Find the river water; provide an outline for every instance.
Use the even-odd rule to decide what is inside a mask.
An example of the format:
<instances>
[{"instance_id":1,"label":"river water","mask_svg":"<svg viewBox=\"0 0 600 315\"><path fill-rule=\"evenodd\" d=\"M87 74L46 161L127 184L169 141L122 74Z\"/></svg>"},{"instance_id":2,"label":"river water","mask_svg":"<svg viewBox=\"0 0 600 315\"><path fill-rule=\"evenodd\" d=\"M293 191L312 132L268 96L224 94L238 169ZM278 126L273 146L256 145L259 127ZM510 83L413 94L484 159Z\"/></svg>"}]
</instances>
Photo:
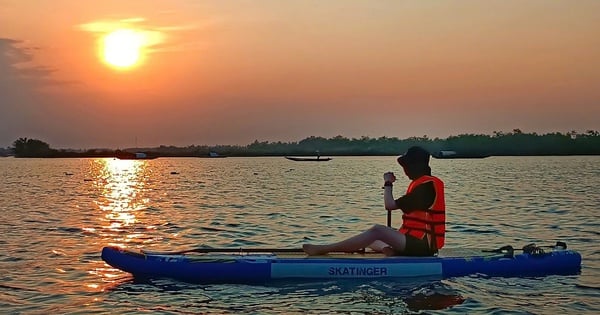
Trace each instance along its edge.
<instances>
[{"instance_id":1,"label":"river water","mask_svg":"<svg viewBox=\"0 0 600 315\"><path fill-rule=\"evenodd\" d=\"M284 283L268 285L200 285L162 279L140 281L105 264L99 257L102 246L113 245L160 250L182 249L204 245L219 247L299 247L307 241L318 243L336 241L368 228L374 223L387 224L382 198L382 173L394 170L399 179L395 186L395 196L400 196L408 183L394 157L335 157L332 161L317 163L289 161L281 157L255 158L162 158L144 161L129 161L110 159L0 159L0 313L13 314L207 314L448 314L557 314L562 313L595 314L600 312L600 156L573 157L495 157L467 160L432 160L433 173L446 181L447 225L446 248L472 247L494 249L507 244L519 248L526 244L551 245L560 240L583 255L583 268L579 275L524 278L494 278L475 276L432 281L401 282L381 281L339 281ZM400 214L394 214L393 225L400 225Z\"/></svg>"}]
</instances>

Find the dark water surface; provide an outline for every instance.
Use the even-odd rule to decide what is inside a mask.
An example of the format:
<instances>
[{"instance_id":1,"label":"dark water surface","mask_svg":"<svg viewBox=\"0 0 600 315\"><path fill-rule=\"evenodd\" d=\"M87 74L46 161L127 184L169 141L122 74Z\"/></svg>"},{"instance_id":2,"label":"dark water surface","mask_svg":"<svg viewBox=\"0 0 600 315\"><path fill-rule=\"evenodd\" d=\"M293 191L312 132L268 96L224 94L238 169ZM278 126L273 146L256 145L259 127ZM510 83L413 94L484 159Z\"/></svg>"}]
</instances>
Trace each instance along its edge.
<instances>
[{"instance_id":1,"label":"dark water surface","mask_svg":"<svg viewBox=\"0 0 600 315\"><path fill-rule=\"evenodd\" d=\"M525 278L491 278L480 276L413 282L345 281L278 283L266 286L236 285L198 285L169 280L136 281L128 274L110 268L99 258L102 246L117 245L164 250L182 249L203 244L218 247L300 247L302 243L335 241L387 220L382 199L382 174L389 170L402 174L393 157L336 157L332 161L319 163L295 162L280 158L162 158L146 161L125 161L110 159L0 159L0 314L120 313L163 314L241 313L262 314L402 314L407 313L506 314L599 314L600 307L600 157L495 157L471 160L432 160L432 168L446 183L448 222L446 248L472 247L493 249L509 244L519 248L526 244L551 245L560 239L583 254L583 267L580 275ZM400 196L409 181L403 177L395 186L395 196ZM394 226L400 224L400 214L394 214Z\"/></svg>"}]
</instances>

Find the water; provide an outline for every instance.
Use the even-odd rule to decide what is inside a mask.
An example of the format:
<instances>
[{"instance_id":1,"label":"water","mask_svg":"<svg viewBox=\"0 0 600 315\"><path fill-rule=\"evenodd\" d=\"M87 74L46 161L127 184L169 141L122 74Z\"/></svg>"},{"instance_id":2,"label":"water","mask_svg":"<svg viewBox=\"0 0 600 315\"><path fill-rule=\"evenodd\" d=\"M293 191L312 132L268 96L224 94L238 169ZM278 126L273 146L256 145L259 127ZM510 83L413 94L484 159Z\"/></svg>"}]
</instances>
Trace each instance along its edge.
<instances>
[{"instance_id":1,"label":"water","mask_svg":"<svg viewBox=\"0 0 600 315\"><path fill-rule=\"evenodd\" d=\"M540 245L552 245L559 239L583 254L583 269L580 275L527 278L490 278L479 276L416 282L367 281L340 281L281 283L265 286L237 285L198 285L163 279L141 282L104 264L100 257L102 246L115 245L163 250L183 249L203 244L218 247L298 247L305 242L330 242L349 236L376 223L386 224L386 213L382 205L382 174L389 170L402 174L393 157L338 157L323 163L293 162L277 157L265 158L162 158L146 161L125 161L110 159L0 159L0 314L96 313L227 314L240 313L263 314L403 314L407 313L548 314L566 313L593 314L600 312L600 193L600 157L495 157L471 160L432 160L433 172L445 181L448 216L447 248L465 247L494 248L509 244L518 247L534 242ZM395 186L395 196L400 196L409 181L403 177ZM394 226L400 224L400 214L394 214Z\"/></svg>"}]
</instances>

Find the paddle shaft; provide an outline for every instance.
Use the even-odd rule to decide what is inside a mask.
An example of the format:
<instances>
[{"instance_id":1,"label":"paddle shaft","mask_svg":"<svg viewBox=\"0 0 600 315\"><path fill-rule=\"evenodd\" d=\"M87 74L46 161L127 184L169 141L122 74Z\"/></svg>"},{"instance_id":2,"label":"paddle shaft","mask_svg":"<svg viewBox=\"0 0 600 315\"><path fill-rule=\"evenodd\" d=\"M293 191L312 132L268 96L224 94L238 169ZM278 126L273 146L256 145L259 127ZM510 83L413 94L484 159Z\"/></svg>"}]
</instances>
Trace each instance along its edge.
<instances>
[{"instance_id":1,"label":"paddle shaft","mask_svg":"<svg viewBox=\"0 0 600 315\"><path fill-rule=\"evenodd\" d=\"M193 252L198 253L304 253L303 249L295 248L194 248L185 250L177 251L142 251L146 254L161 255L175 255L189 253ZM364 251L357 251L353 253L359 253L364 254Z\"/></svg>"},{"instance_id":2,"label":"paddle shaft","mask_svg":"<svg viewBox=\"0 0 600 315\"><path fill-rule=\"evenodd\" d=\"M169 255L173 255L189 253L193 252L198 253L239 253L237 252L246 253L274 253L272 252L281 253L301 253L304 251L302 249L290 248L194 248L185 250L177 251L166 251L162 252L158 251L143 251L148 254Z\"/></svg>"},{"instance_id":3,"label":"paddle shaft","mask_svg":"<svg viewBox=\"0 0 600 315\"><path fill-rule=\"evenodd\" d=\"M387 226L390 227L391 227L392 213L392 211L391 210L387 210Z\"/></svg>"}]
</instances>

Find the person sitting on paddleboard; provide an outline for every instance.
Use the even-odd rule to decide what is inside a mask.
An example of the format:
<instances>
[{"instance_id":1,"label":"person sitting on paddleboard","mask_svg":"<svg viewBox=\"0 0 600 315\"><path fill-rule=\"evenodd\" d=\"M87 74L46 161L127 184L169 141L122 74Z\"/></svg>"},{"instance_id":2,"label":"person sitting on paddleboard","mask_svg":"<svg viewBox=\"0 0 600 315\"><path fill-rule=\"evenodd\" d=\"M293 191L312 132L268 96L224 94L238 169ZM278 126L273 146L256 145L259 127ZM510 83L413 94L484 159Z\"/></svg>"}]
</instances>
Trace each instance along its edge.
<instances>
[{"instance_id":1,"label":"person sitting on paddleboard","mask_svg":"<svg viewBox=\"0 0 600 315\"><path fill-rule=\"evenodd\" d=\"M400 209L403 213L403 224L399 230L386 226L378 224L363 232L340 242L325 245L303 244L303 250L309 255L322 255L332 252L356 252L368 247L375 251L383 253L388 256L398 255L409 256L434 256L444 244L445 236L445 212L444 183L438 178L432 175L429 165L430 153L417 145L409 148L405 154L399 157L397 161L402 167L406 176L411 180L405 195L395 200L392 191L396 177L392 172L388 172L383 175L384 181L384 199L385 209L389 211Z\"/></svg>"}]
</instances>

